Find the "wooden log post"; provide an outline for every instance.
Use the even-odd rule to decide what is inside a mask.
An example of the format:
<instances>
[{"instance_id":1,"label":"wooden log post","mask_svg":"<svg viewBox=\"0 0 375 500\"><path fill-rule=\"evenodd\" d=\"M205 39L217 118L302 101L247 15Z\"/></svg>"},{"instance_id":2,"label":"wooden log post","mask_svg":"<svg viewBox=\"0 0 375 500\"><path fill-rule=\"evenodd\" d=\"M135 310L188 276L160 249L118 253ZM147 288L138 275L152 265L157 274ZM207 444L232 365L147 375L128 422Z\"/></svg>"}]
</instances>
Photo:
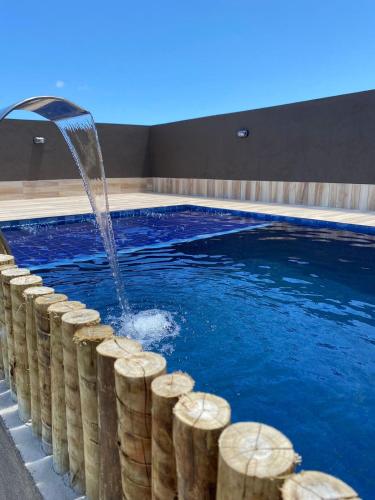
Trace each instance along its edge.
<instances>
[{"instance_id":1,"label":"wooden log post","mask_svg":"<svg viewBox=\"0 0 375 500\"><path fill-rule=\"evenodd\" d=\"M173 437L176 460L178 497L187 500L201 499L214 500L216 495L218 452L218 442L220 434L230 424L231 411L228 402L222 398L210 394L198 392L193 392L181 397L174 408Z\"/></svg>"},{"instance_id":2,"label":"wooden log post","mask_svg":"<svg viewBox=\"0 0 375 500\"><path fill-rule=\"evenodd\" d=\"M26 288L23 293L26 303L26 336L28 356L29 375L30 385L31 411L32 432L36 437L41 437L42 433L39 382L39 371L38 360L37 341L35 320L34 305L35 298L42 296L49 295L54 293L54 289L50 287L41 286Z\"/></svg>"},{"instance_id":3,"label":"wooden log post","mask_svg":"<svg viewBox=\"0 0 375 500\"><path fill-rule=\"evenodd\" d=\"M25 299L23 293L25 289L34 286L41 286L42 282L42 278L35 275L27 275L14 278L10 282L12 310L13 337L14 341L15 366L17 389L18 413L21 421L26 422L31 419L31 408L30 387L28 357L26 334L26 308Z\"/></svg>"},{"instance_id":4,"label":"wooden log post","mask_svg":"<svg viewBox=\"0 0 375 500\"><path fill-rule=\"evenodd\" d=\"M118 433L123 495L128 500L151 499L151 424L151 383L158 376L166 373L166 361L162 356L149 352L141 352L126 358L120 358L115 363L115 383L117 398Z\"/></svg>"},{"instance_id":5,"label":"wooden log post","mask_svg":"<svg viewBox=\"0 0 375 500\"><path fill-rule=\"evenodd\" d=\"M106 340L110 339L114 336L114 332L111 326L99 324L97 325L79 328L76 332L73 339L77 346L77 356L82 418L84 446L86 496L91 500L99 500L99 460L100 452L98 434L98 414L97 391L97 356L96 349L97 345ZM116 453L116 448L111 452Z\"/></svg>"},{"instance_id":6,"label":"wooden log post","mask_svg":"<svg viewBox=\"0 0 375 500\"><path fill-rule=\"evenodd\" d=\"M191 392L194 386L194 380L188 375L181 372L170 373L163 375L154 379L151 385L152 397L152 496L153 500L175 500L177 497L177 482L175 456L175 452L173 444L173 409L180 397Z\"/></svg>"},{"instance_id":7,"label":"wooden log post","mask_svg":"<svg viewBox=\"0 0 375 500\"><path fill-rule=\"evenodd\" d=\"M251 500L255 498L262 500L275 500L281 498L280 490L286 476L292 473L299 461L299 456L295 453L292 443L281 432L265 424L250 422L244 422L231 425L222 433L219 442L219 462L217 496L217 500L228 500L233 498L234 492L236 497L246 500Z\"/></svg>"},{"instance_id":8,"label":"wooden log post","mask_svg":"<svg viewBox=\"0 0 375 500\"><path fill-rule=\"evenodd\" d=\"M76 301L66 301L62 302L58 302L49 306L48 311L50 319L51 345L51 391L52 395L51 399L52 415L52 436L53 464L55 472L59 474L66 474L69 470L69 459L67 441L66 418L65 391L62 338L61 318L66 313L71 311L83 309L86 307L83 303Z\"/></svg>"},{"instance_id":9,"label":"wooden log post","mask_svg":"<svg viewBox=\"0 0 375 500\"><path fill-rule=\"evenodd\" d=\"M6 379L5 378L4 366L3 353L3 330L0 324L0 380Z\"/></svg>"},{"instance_id":10,"label":"wooden log post","mask_svg":"<svg viewBox=\"0 0 375 500\"><path fill-rule=\"evenodd\" d=\"M9 382L9 373L8 352L6 332L5 321L4 300L3 291L0 277L0 379L4 378L7 383ZM18 267L14 263L14 257L10 255L4 254L0 254L0 272L6 269Z\"/></svg>"},{"instance_id":11,"label":"wooden log post","mask_svg":"<svg viewBox=\"0 0 375 500\"><path fill-rule=\"evenodd\" d=\"M71 486L78 492L82 494L85 492L85 474L84 453L83 434L80 393L77 358L77 350L73 338L77 329L84 326L92 326L100 323L100 316L97 311L90 309L82 309L82 310L67 312L62 317L62 334L66 407L67 435L69 459L70 478Z\"/></svg>"},{"instance_id":12,"label":"wooden log post","mask_svg":"<svg viewBox=\"0 0 375 500\"><path fill-rule=\"evenodd\" d=\"M17 401L16 377L15 368L14 343L12 319L12 309L11 300L10 281L14 278L29 275L31 270L23 268L10 268L5 270L1 271L4 302L4 307L6 331L9 373L9 383L11 394L13 401Z\"/></svg>"},{"instance_id":13,"label":"wooden log post","mask_svg":"<svg viewBox=\"0 0 375 500\"><path fill-rule=\"evenodd\" d=\"M15 261L14 257L12 255L6 254L0 254L0 268L1 270L2 266L14 265Z\"/></svg>"},{"instance_id":14,"label":"wooden log post","mask_svg":"<svg viewBox=\"0 0 375 500\"><path fill-rule=\"evenodd\" d=\"M67 300L67 295L55 293L54 294L41 296L35 299L34 306L38 357L39 379L40 405L41 411L42 437L42 448L47 455L52 454L52 414L51 391L51 360L50 351L51 347L50 336L50 325L48 309L51 305L57 302L63 302Z\"/></svg>"},{"instance_id":15,"label":"wooden log post","mask_svg":"<svg viewBox=\"0 0 375 500\"><path fill-rule=\"evenodd\" d=\"M115 337L111 339L103 342L97 346L98 402L98 426L100 455L99 460L99 496L100 500L113 500L122 497L121 473L119 456L118 451L116 395L115 389L114 363L117 359L127 357L138 352L142 352L142 346L134 340L123 337Z\"/></svg>"},{"instance_id":16,"label":"wooden log post","mask_svg":"<svg viewBox=\"0 0 375 500\"><path fill-rule=\"evenodd\" d=\"M282 488L282 500L308 500L315 499L328 500L332 499L337 500L353 500L361 498L352 488L342 481L330 475L321 472L313 471L303 471L299 473L291 475L285 482Z\"/></svg>"}]
</instances>

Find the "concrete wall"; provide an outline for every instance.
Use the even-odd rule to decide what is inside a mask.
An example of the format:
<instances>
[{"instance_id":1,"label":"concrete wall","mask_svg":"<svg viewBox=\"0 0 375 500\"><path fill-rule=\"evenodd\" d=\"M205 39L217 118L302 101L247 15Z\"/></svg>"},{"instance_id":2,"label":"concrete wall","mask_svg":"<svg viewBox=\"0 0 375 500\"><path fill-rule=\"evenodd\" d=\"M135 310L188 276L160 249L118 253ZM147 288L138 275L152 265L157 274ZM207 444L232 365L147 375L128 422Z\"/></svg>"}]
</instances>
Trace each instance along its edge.
<instances>
[{"instance_id":1,"label":"concrete wall","mask_svg":"<svg viewBox=\"0 0 375 500\"><path fill-rule=\"evenodd\" d=\"M78 178L79 174L68 149L60 133L55 125L48 121L18 120L7 119L0 122L0 181L72 179ZM107 177L119 178L132 177L150 177L150 167L147 158L147 152L149 133L149 127L143 126L98 124L97 128L105 162ZM33 139L36 135L46 137L46 143L42 145L33 145Z\"/></svg>"},{"instance_id":2,"label":"concrete wall","mask_svg":"<svg viewBox=\"0 0 375 500\"><path fill-rule=\"evenodd\" d=\"M375 184L375 91L364 92L256 110L178 122L150 127L142 126L98 124L98 130L104 158L107 177L145 177L250 180L255 181L276 181ZM57 128L49 122L16 120L4 120L0 125L0 181L71 179L78 178L78 172ZM248 139L238 139L235 131L245 126L251 131ZM33 145L32 138L39 135L46 136L46 145Z\"/></svg>"},{"instance_id":3,"label":"concrete wall","mask_svg":"<svg viewBox=\"0 0 375 500\"><path fill-rule=\"evenodd\" d=\"M150 156L153 177L215 179L330 182L375 184L375 90L358 93L268 108L154 126L151 130L149 157ZM248 139L238 139L235 134L240 127L246 127L251 131Z\"/></svg>"}]
</instances>

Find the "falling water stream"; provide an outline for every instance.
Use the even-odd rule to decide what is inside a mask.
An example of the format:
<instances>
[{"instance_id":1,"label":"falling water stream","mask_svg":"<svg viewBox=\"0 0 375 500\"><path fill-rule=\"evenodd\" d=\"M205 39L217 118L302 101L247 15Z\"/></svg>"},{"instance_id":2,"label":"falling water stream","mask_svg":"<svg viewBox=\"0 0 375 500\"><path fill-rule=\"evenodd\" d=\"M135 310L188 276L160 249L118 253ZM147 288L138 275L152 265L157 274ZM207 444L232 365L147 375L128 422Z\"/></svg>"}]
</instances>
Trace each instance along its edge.
<instances>
[{"instance_id":1,"label":"falling water stream","mask_svg":"<svg viewBox=\"0 0 375 500\"><path fill-rule=\"evenodd\" d=\"M92 208L102 239L112 273L118 297L123 313L129 313L129 305L126 298L124 284L120 272L108 201L107 184L104 168L101 150L94 121L90 113L71 118L56 120L54 122L61 132L69 148L78 167L83 180L84 186Z\"/></svg>"}]
</instances>

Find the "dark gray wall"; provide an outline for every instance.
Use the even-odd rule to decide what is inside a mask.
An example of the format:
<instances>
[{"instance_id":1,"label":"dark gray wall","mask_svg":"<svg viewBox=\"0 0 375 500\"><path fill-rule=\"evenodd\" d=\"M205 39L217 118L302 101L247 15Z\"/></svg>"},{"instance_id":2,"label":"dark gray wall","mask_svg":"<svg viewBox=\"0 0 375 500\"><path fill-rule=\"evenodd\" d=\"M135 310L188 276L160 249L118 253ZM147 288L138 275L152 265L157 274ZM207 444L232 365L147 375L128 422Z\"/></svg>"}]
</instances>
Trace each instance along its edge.
<instances>
[{"instance_id":1,"label":"dark gray wall","mask_svg":"<svg viewBox=\"0 0 375 500\"><path fill-rule=\"evenodd\" d=\"M57 127L49 121L15 120L8 119L0 122L0 181L78 178L79 174L68 149ZM98 132L104 158L107 177L145 177L150 176L150 169L147 160L147 151L149 132L149 127L126 125L97 124ZM43 136L47 139L45 145L33 145L34 136Z\"/></svg>"},{"instance_id":2,"label":"dark gray wall","mask_svg":"<svg viewBox=\"0 0 375 500\"><path fill-rule=\"evenodd\" d=\"M375 90L262 109L185 121L149 127L143 126L98 124L98 130L108 177L136 177L147 176L164 177L308 181L360 183L375 183ZM49 122L16 120L4 120L0 125L0 180L22 180L72 178L78 177L78 172L57 128ZM246 139L238 139L234 133L241 127L248 127L251 135ZM33 144L32 138L39 135L45 136L48 142L43 146Z\"/></svg>"},{"instance_id":3,"label":"dark gray wall","mask_svg":"<svg viewBox=\"0 0 375 500\"><path fill-rule=\"evenodd\" d=\"M362 183L375 183L375 90L262 109L160 125L152 127L149 152L153 176L164 177L302 181ZM250 136L246 139L238 139L234 134L241 126L250 129Z\"/></svg>"}]
</instances>

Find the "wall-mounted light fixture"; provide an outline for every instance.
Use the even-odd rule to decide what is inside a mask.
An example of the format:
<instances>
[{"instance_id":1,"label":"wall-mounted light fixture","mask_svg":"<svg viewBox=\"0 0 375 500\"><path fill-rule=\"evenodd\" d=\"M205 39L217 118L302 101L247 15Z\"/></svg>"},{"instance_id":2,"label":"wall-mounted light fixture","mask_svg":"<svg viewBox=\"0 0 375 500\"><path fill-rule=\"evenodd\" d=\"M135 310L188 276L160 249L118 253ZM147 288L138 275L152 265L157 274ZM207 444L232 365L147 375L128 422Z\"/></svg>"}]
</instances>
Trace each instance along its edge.
<instances>
[{"instance_id":1,"label":"wall-mounted light fixture","mask_svg":"<svg viewBox=\"0 0 375 500\"><path fill-rule=\"evenodd\" d=\"M33 139L33 143L36 144L45 144L46 140L44 137L34 137Z\"/></svg>"},{"instance_id":2,"label":"wall-mounted light fixture","mask_svg":"<svg viewBox=\"0 0 375 500\"><path fill-rule=\"evenodd\" d=\"M247 138L249 135L249 130L246 128L242 128L238 130L237 129L236 136L239 138Z\"/></svg>"}]
</instances>

